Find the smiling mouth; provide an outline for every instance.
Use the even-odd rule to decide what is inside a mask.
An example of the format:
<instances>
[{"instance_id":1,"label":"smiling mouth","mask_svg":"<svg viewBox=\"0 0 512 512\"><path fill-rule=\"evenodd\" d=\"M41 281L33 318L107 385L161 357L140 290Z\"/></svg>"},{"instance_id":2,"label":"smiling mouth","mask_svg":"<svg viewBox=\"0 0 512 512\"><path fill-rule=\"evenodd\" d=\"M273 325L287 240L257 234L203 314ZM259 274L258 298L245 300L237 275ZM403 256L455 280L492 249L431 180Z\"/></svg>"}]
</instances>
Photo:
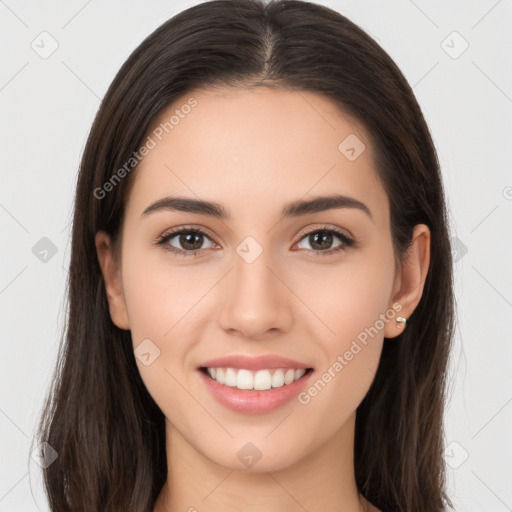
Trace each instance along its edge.
<instances>
[{"instance_id":1,"label":"smiling mouth","mask_svg":"<svg viewBox=\"0 0 512 512\"><path fill-rule=\"evenodd\" d=\"M302 369L282 368L265 369L254 371L242 368L220 367L215 368L211 367L200 367L199 370L213 380L223 385L247 391L263 391L278 388L285 387L303 378L312 372L313 368Z\"/></svg>"}]
</instances>

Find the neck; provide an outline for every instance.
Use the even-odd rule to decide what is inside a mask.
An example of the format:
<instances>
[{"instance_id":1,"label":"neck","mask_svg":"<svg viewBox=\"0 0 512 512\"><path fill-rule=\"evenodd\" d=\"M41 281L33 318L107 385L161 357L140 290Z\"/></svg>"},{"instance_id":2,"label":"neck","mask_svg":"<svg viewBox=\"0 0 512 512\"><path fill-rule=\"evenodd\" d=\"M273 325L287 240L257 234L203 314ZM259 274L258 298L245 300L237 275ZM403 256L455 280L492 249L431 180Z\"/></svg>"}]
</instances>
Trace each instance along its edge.
<instances>
[{"instance_id":1,"label":"neck","mask_svg":"<svg viewBox=\"0 0 512 512\"><path fill-rule=\"evenodd\" d=\"M245 512L255 512L263 510L267 512L299 512L319 510L323 512L373 512L378 510L360 495L355 482L353 457L355 413L336 434L320 448L292 464L282 468L254 471L242 471L218 465L193 448L168 421L166 431L168 476L155 505L154 512L175 512L180 511L199 512L238 512L242 504Z\"/></svg>"}]
</instances>

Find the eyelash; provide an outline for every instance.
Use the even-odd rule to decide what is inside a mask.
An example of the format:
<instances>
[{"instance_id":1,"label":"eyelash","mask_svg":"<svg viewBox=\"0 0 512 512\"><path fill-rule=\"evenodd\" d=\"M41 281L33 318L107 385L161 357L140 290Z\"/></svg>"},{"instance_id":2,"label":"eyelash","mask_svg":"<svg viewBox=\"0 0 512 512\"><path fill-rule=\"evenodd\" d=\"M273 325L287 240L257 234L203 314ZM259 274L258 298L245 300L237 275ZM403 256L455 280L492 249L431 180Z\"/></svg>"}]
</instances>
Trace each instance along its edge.
<instances>
[{"instance_id":1,"label":"eyelash","mask_svg":"<svg viewBox=\"0 0 512 512\"><path fill-rule=\"evenodd\" d=\"M336 235L342 243L335 248L321 251L311 249L307 252L313 252L317 256L327 256L335 254L348 248L357 246L357 242L341 231L325 226L324 227L315 229L305 233L301 237L299 242L309 235L317 233L327 233ZM199 228L187 228L185 227L168 233L161 236L155 241L156 245L163 245L165 250L167 250L179 256L186 257L194 257L204 250L203 249L188 251L177 249L166 242L178 235L186 233L188 234L192 233L201 234L211 240L211 238L206 232Z\"/></svg>"}]
</instances>

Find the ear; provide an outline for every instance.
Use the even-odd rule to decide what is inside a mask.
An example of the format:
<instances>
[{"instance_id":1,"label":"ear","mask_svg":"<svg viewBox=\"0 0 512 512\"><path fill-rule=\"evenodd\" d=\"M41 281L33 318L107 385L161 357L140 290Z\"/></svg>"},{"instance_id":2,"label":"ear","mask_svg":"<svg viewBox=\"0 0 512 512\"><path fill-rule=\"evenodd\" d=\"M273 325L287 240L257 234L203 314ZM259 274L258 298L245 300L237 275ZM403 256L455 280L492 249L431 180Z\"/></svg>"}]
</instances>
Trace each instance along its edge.
<instances>
[{"instance_id":1,"label":"ear","mask_svg":"<svg viewBox=\"0 0 512 512\"><path fill-rule=\"evenodd\" d=\"M392 304L397 303L401 305L401 310L396 309L397 315L408 319L415 309L421 299L430 261L430 230L425 224L419 224L414 227L411 245L405 255L404 261L396 277L394 287ZM394 338L403 332L405 324L396 322L396 318L386 323L384 334L386 338Z\"/></svg>"},{"instance_id":2,"label":"ear","mask_svg":"<svg viewBox=\"0 0 512 512\"><path fill-rule=\"evenodd\" d=\"M97 231L95 238L95 242L97 255L103 276L111 318L114 324L121 329L129 330L129 320L122 286L121 271L120 266L115 256L111 238L105 231Z\"/></svg>"}]
</instances>

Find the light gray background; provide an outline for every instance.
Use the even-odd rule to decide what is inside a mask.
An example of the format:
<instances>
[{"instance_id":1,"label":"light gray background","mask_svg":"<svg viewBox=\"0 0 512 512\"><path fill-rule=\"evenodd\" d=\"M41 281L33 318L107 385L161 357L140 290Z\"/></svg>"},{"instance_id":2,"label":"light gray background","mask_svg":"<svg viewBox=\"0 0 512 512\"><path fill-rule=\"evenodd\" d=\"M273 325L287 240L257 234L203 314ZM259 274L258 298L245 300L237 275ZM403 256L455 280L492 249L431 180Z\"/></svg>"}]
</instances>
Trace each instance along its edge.
<instances>
[{"instance_id":1,"label":"light gray background","mask_svg":"<svg viewBox=\"0 0 512 512\"><path fill-rule=\"evenodd\" d=\"M449 466L449 490L458 512L512 511L511 460L512 391L511 374L512 253L510 222L512 210L511 136L512 104L512 0L453 1L397 0L333 1L320 2L343 13L369 32L392 56L414 88L438 148L450 210L452 237L457 237L456 290L459 319L450 373L450 399L446 412L446 456ZM31 441L54 364L64 315L65 280L69 259L70 223L76 174L82 150L101 97L129 53L155 28L176 13L199 1L87 1L48 2L0 0L1 65L0 70L0 124L1 156L0 221L2 240L0 275L1 346L0 369L3 390L0 396L0 512L49 510L41 488L37 464L30 457ZM44 237L49 238L58 251L44 262L31 249ZM59 44L55 52L44 59L39 54L52 49L52 38Z\"/></svg>"}]
</instances>

